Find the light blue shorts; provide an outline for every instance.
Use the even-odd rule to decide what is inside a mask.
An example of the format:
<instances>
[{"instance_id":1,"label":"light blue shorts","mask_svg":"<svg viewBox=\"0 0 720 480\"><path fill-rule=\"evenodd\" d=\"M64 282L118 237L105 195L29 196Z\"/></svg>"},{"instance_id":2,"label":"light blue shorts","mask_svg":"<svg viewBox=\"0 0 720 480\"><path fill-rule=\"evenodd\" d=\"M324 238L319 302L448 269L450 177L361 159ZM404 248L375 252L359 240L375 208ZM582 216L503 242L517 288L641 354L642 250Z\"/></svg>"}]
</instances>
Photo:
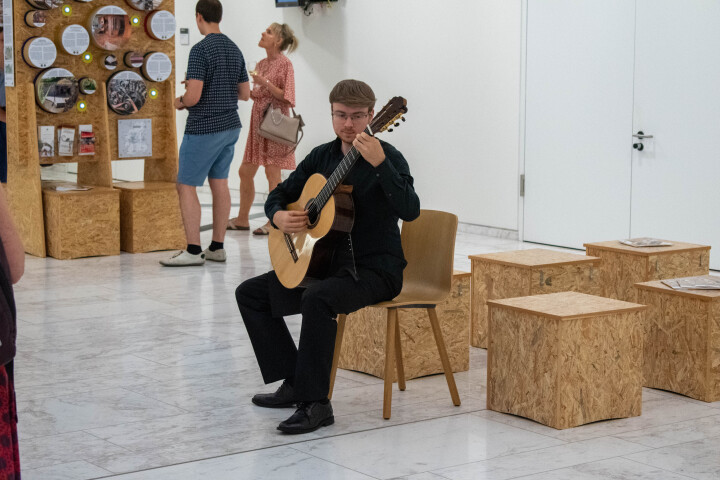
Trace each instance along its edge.
<instances>
[{"instance_id":1,"label":"light blue shorts","mask_svg":"<svg viewBox=\"0 0 720 480\"><path fill-rule=\"evenodd\" d=\"M179 171L176 183L193 186L202 186L206 178L217 179L227 179L234 154L235 146L239 138L240 128L213 134L199 135L191 135L185 134L179 152Z\"/></svg>"}]
</instances>

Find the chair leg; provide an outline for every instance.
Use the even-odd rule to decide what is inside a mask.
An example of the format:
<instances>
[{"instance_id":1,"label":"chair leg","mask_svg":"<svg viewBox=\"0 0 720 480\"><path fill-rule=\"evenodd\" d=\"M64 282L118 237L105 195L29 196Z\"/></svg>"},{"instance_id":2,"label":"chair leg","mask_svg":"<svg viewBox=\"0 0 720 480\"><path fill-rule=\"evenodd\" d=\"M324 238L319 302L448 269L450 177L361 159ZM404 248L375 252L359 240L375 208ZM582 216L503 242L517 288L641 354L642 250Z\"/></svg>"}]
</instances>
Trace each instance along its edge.
<instances>
[{"instance_id":1,"label":"chair leg","mask_svg":"<svg viewBox=\"0 0 720 480\"><path fill-rule=\"evenodd\" d=\"M404 370L402 349L401 344L400 333L399 314L396 322L395 343L395 352L396 366L398 382L399 390L404 392L406 388Z\"/></svg>"},{"instance_id":2,"label":"chair leg","mask_svg":"<svg viewBox=\"0 0 720 480\"><path fill-rule=\"evenodd\" d=\"M435 307L427 308L428 314L440 356L453 403L456 407L461 404L452 369L447 353L445 344L440 327Z\"/></svg>"},{"instance_id":3,"label":"chair leg","mask_svg":"<svg viewBox=\"0 0 720 480\"><path fill-rule=\"evenodd\" d=\"M339 314L337 318L337 329L334 352L333 356L329 388L328 399L332 399L332 397L340 355L345 326L346 316L345 314Z\"/></svg>"},{"instance_id":4,"label":"chair leg","mask_svg":"<svg viewBox=\"0 0 720 480\"><path fill-rule=\"evenodd\" d=\"M391 415L392 389L392 376L394 368L394 361L395 339L397 323L397 309L390 307L387 311L387 332L385 346L386 347L385 358L384 387L383 419L389 419Z\"/></svg>"}]
</instances>

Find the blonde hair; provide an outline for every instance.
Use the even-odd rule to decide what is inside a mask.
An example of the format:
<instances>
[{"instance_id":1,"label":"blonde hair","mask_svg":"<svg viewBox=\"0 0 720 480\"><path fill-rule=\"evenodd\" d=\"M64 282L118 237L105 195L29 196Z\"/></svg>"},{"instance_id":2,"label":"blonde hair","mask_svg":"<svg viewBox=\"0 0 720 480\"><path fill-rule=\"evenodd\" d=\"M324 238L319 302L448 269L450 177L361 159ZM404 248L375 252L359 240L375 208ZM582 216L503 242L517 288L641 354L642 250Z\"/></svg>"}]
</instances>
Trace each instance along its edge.
<instances>
[{"instance_id":1,"label":"blonde hair","mask_svg":"<svg viewBox=\"0 0 720 480\"><path fill-rule=\"evenodd\" d=\"M270 26L271 31L282 39L282 42L280 46L280 51L285 51L286 49L288 53L293 52L297 47L298 41L294 34L293 30L286 24L273 23Z\"/></svg>"}]
</instances>

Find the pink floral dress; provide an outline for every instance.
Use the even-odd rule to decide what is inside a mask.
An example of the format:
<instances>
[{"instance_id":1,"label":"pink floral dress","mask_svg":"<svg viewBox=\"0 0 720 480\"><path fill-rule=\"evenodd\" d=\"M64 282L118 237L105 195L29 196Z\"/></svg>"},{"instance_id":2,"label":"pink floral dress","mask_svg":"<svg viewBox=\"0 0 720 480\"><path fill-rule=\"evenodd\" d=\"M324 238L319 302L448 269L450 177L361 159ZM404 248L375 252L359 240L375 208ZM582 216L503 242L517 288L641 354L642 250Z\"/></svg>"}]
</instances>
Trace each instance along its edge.
<instances>
[{"instance_id":1,"label":"pink floral dress","mask_svg":"<svg viewBox=\"0 0 720 480\"><path fill-rule=\"evenodd\" d=\"M292 64L286 56L281 54L277 58L270 60L266 58L258 62L257 69L259 75L269 80L269 82L284 91L284 99L289 102L289 105L274 98L266 86L255 85L250 92L253 103L249 132L243 162L262 166L271 165L287 170L294 170L296 166L293 147L286 146L261 137L258 132L266 108L272 102L274 108L280 108L284 114L289 115L290 107L295 107L295 95L294 72Z\"/></svg>"}]
</instances>

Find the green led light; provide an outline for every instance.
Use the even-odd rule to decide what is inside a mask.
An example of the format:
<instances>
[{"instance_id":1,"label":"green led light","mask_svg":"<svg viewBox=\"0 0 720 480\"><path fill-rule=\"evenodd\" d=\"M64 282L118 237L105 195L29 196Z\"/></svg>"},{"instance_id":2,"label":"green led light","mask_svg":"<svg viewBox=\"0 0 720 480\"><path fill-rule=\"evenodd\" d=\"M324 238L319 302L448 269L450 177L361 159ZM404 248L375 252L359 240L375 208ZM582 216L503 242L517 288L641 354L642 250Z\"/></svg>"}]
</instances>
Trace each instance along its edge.
<instances>
[{"instance_id":1,"label":"green led light","mask_svg":"<svg viewBox=\"0 0 720 480\"><path fill-rule=\"evenodd\" d=\"M76 106L78 111L81 112L85 112L87 109L87 105L85 101L79 101Z\"/></svg>"},{"instance_id":2,"label":"green led light","mask_svg":"<svg viewBox=\"0 0 720 480\"><path fill-rule=\"evenodd\" d=\"M93 59L93 55L89 52L85 52L82 56L83 62L87 63L91 63Z\"/></svg>"},{"instance_id":3,"label":"green led light","mask_svg":"<svg viewBox=\"0 0 720 480\"><path fill-rule=\"evenodd\" d=\"M150 97L154 99L158 97L159 93L156 89L152 89L149 91Z\"/></svg>"},{"instance_id":4,"label":"green led light","mask_svg":"<svg viewBox=\"0 0 720 480\"><path fill-rule=\"evenodd\" d=\"M133 26L137 26L140 22L140 18L139 17L135 15L136 16L131 17L131 22Z\"/></svg>"},{"instance_id":5,"label":"green led light","mask_svg":"<svg viewBox=\"0 0 720 480\"><path fill-rule=\"evenodd\" d=\"M62 7L62 11L65 16L70 16L72 13L72 7L69 5L65 5Z\"/></svg>"}]
</instances>

